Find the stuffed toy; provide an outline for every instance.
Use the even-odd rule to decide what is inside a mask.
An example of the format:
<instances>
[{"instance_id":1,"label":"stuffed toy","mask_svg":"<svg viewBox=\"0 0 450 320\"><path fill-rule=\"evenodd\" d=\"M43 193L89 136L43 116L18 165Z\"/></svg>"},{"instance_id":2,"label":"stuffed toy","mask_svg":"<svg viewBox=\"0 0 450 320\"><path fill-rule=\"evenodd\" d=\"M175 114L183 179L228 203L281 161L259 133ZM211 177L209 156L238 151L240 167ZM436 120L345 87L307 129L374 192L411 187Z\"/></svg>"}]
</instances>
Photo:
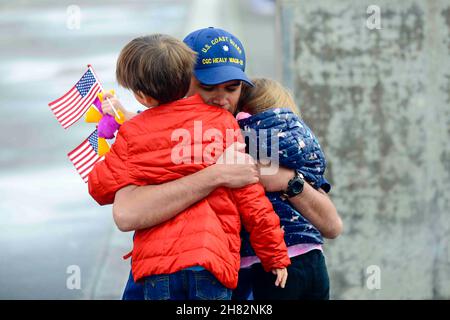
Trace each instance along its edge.
<instances>
[{"instance_id":1,"label":"stuffed toy","mask_svg":"<svg viewBox=\"0 0 450 320\"><path fill-rule=\"evenodd\" d=\"M100 92L87 112L85 120L88 123L98 123L97 127L98 139L98 154L100 157L107 153L110 148L108 143L107 143L106 139L111 139L115 137L115 133L119 128L120 126L125 120L124 114L119 110L117 110L119 117L108 114L104 114L102 110L103 94L104 93ZM110 90L109 92L114 95L115 94L114 90Z\"/></svg>"}]
</instances>

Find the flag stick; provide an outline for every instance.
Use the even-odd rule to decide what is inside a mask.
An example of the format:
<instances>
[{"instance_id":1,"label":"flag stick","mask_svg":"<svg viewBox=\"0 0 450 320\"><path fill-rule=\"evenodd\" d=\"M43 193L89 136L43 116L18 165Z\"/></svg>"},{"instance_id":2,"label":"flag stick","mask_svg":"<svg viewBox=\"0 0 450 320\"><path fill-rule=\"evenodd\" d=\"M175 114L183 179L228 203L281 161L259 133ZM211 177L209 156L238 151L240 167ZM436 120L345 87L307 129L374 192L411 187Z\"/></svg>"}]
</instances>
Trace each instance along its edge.
<instances>
[{"instance_id":1,"label":"flag stick","mask_svg":"<svg viewBox=\"0 0 450 320\"><path fill-rule=\"evenodd\" d=\"M88 67L92 72L94 76L99 84L101 90L104 92L104 89L102 85L95 72L90 64L87 64ZM106 99L114 112L118 119L122 119L121 118L117 111L114 107L109 99L110 98L106 98Z\"/></svg>"}]
</instances>

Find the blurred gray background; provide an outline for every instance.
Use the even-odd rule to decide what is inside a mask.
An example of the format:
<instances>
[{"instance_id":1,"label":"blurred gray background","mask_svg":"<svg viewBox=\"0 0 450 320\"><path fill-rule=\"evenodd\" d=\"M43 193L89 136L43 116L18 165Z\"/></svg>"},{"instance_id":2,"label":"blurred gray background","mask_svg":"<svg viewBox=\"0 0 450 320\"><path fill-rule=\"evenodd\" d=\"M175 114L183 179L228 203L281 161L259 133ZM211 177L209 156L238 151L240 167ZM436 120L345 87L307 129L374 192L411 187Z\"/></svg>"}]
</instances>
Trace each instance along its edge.
<instances>
[{"instance_id":1,"label":"blurred gray background","mask_svg":"<svg viewBox=\"0 0 450 320\"><path fill-rule=\"evenodd\" d=\"M2 129L0 159L0 299L120 299L129 271L129 262L121 259L132 247L131 233L122 233L114 226L110 207L99 207L88 195L87 188L66 156L94 130L94 124L85 124L83 118L65 131L60 125L46 104L64 93L79 79L88 63L92 64L106 89L114 88L125 105L132 110L140 109L131 94L117 86L114 75L116 60L121 48L134 37L153 32L168 33L181 39L192 30L209 26L222 27L239 37L246 48L248 75L271 77L281 81L293 91L304 118L318 136L327 157L329 166L326 175L333 185L331 195L344 221L344 233L337 239L327 241L324 247L330 274L333 299L450 299L449 195L450 167L450 3L443 0L368 1L348 0L341 1L321 0L274 1L160 0L156 1L104 1L94 4L89 1L0 1L0 104ZM72 265L81 270L81 289L71 289L66 287ZM379 20L374 11L367 8L374 5L380 8Z\"/></svg>"}]
</instances>

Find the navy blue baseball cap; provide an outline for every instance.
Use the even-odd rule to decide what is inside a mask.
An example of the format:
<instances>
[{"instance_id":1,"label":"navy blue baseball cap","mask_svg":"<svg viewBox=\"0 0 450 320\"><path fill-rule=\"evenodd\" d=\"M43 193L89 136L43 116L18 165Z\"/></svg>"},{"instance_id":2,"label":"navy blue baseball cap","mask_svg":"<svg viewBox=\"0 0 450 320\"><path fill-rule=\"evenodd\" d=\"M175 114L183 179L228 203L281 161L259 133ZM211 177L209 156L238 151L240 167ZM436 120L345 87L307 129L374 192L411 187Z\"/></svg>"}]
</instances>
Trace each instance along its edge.
<instances>
[{"instance_id":1,"label":"navy blue baseball cap","mask_svg":"<svg viewBox=\"0 0 450 320\"><path fill-rule=\"evenodd\" d=\"M252 83L245 74L245 52L243 47L238 38L226 31L218 28L210 27L194 31L186 36L183 41L193 50L197 53L197 62L194 68L194 74L201 83L208 85L215 85L230 81L237 80L244 81L253 87Z\"/></svg>"}]
</instances>

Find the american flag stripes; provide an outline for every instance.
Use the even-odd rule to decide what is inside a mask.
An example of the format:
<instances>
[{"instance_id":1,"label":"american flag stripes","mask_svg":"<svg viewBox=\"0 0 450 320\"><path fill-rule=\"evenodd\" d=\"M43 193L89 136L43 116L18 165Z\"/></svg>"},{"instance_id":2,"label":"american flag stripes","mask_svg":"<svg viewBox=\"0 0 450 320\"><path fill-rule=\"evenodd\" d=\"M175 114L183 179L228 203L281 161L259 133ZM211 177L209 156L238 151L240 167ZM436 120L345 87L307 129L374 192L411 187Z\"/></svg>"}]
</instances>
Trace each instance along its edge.
<instances>
[{"instance_id":1,"label":"american flag stripes","mask_svg":"<svg viewBox=\"0 0 450 320\"><path fill-rule=\"evenodd\" d=\"M102 88L90 67L88 69L82 77L68 92L58 99L49 103L49 106L59 122L66 129L82 117L96 98L98 93L101 92Z\"/></svg>"},{"instance_id":2,"label":"american flag stripes","mask_svg":"<svg viewBox=\"0 0 450 320\"><path fill-rule=\"evenodd\" d=\"M91 171L96 163L105 157L98 157L98 139L97 130L95 130L85 141L72 151L68 155L69 158L84 181L84 182L88 182L88 176Z\"/></svg>"}]
</instances>

